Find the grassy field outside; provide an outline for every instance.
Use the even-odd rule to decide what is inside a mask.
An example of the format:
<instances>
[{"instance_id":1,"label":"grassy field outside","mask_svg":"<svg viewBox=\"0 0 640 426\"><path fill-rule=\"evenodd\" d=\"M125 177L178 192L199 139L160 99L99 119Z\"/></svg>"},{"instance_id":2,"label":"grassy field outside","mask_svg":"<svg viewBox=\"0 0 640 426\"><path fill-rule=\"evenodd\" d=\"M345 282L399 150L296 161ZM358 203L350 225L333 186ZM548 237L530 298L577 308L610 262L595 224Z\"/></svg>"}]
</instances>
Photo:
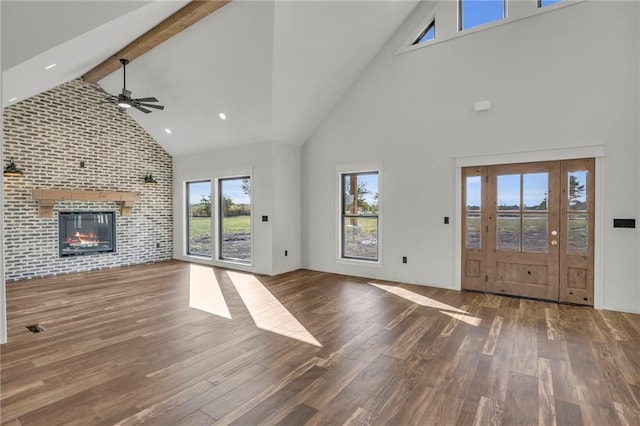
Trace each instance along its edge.
<instances>
[{"instance_id":1,"label":"grassy field outside","mask_svg":"<svg viewBox=\"0 0 640 426\"><path fill-rule=\"evenodd\" d=\"M497 226L497 239L498 247L503 249L518 250L522 238L524 238L525 251L542 252L546 251L548 230L546 216L540 216L525 214L524 219L524 232L522 232L519 213L507 214L500 213L498 217ZM573 254L586 254L588 233L587 228L587 217L583 214L571 214L568 221L568 253ZM467 248L480 248L481 228L481 221L478 213L469 212L466 220Z\"/></svg>"},{"instance_id":2,"label":"grassy field outside","mask_svg":"<svg viewBox=\"0 0 640 426\"><path fill-rule=\"evenodd\" d=\"M224 259L236 260L243 262L248 262L251 258L251 217L248 215L242 215L223 218L222 225L222 237L220 242L221 256ZM197 255L208 256L212 256L212 221L210 217L191 217L189 229L189 253Z\"/></svg>"},{"instance_id":3,"label":"grassy field outside","mask_svg":"<svg viewBox=\"0 0 640 426\"><path fill-rule=\"evenodd\" d=\"M247 215L243 216L237 216L225 218L223 220L223 234L231 234L250 233L251 224L250 221L250 216ZM192 217L190 220L190 238L194 238L211 235L211 218L207 217Z\"/></svg>"}]
</instances>

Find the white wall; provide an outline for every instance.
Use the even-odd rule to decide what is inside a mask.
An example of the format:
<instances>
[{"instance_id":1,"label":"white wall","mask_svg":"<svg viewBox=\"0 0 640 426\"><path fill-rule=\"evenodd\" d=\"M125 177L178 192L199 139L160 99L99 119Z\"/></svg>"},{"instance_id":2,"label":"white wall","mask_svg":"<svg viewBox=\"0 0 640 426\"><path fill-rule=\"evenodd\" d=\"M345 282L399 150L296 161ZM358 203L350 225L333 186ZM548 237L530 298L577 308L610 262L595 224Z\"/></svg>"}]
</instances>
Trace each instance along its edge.
<instances>
[{"instance_id":1,"label":"white wall","mask_svg":"<svg viewBox=\"0 0 640 426\"><path fill-rule=\"evenodd\" d=\"M300 268L302 255L301 250L301 147L274 143L272 152L273 160L273 213L272 217L273 227L273 274L278 274ZM287 256L283 255L286 249Z\"/></svg>"},{"instance_id":2,"label":"white wall","mask_svg":"<svg viewBox=\"0 0 640 426\"><path fill-rule=\"evenodd\" d=\"M266 142L262 143L174 158L174 258L270 275L300 268L299 244L300 236L299 226L294 226L299 220L300 192L296 184L300 179L300 149L296 147L286 147L276 143ZM186 255L186 205L185 182L190 181L238 176L250 174L252 179L252 264L248 265L226 262L215 259L208 260ZM291 251L285 260L276 257L283 256L284 248ZM285 192L288 188L292 190L290 198ZM262 216L268 216L268 222L262 222Z\"/></svg>"},{"instance_id":3,"label":"white wall","mask_svg":"<svg viewBox=\"0 0 640 426\"><path fill-rule=\"evenodd\" d=\"M303 266L313 269L456 289L456 227L461 226L455 214L457 205L455 158L516 152L520 162L536 157L529 151L604 145L602 192L602 264L596 265L603 278L603 297L595 303L607 309L640 312L638 230L612 229L613 217L637 217L639 208L638 191L638 100L639 86L638 9L636 2L583 2L472 33L401 54L395 54L419 29L433 5L418 8L303 147ZM384 240L382 268L337 263L334 249L336 242L335 168L338 163L383 161L384 165ZM493 110L482 113L472 112L474 101L491 99ZM451 225L443 225L443 215L452 217ZM401 264L401 256L408 256L409 264Z\"/></svg>"}]
</instances>

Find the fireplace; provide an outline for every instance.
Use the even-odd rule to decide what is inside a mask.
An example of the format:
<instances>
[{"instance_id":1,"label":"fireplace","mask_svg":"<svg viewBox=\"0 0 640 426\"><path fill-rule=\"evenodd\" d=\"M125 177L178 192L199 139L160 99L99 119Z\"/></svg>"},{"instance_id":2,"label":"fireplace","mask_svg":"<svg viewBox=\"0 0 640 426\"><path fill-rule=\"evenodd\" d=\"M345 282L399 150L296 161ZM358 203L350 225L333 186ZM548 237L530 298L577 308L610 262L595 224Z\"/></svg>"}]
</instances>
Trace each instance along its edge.
<instances>
[{"instance_id":1,"label":"fireplace","mask_svg":"<svg viewBox=\"0 0 640 426\"><path fill-rule=\"evenodd\" d=\"M59 253L60 257L85 255L115 252L115 214L113 211L109 212L59 212Z\"/></svg>"}]
</instances>

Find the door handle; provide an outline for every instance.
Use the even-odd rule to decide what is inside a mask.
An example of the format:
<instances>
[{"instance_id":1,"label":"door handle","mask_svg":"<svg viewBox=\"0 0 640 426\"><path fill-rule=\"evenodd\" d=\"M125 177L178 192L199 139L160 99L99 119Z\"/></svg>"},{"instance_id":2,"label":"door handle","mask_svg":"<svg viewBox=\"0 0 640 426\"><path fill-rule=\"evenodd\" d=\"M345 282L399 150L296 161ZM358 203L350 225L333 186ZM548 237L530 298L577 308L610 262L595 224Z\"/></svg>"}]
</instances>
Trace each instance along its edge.
<instances>
[{"instance_id":1,"label":"door handle","mask_svg":"<svg viewBox=\"0 0 640 426\"><path fill-rule=\"evenodd\" d=\"M556 246L558 244L557 240L551 240L550 244L553 246Z\"/></svg>"}]
</instances>

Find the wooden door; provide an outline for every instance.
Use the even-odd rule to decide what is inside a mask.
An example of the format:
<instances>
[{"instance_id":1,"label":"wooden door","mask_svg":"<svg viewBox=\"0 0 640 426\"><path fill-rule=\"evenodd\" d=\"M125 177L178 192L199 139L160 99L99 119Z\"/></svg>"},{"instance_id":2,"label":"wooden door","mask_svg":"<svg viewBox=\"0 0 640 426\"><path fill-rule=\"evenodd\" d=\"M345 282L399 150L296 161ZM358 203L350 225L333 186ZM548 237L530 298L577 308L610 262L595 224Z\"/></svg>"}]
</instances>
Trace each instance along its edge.
<instances>
[{"instance_id":1,"label":"wooden door","mask_svg":"<svg viewBox=\"0 0 640 426\"><path fill-rule=\"evenodd\" d=\"M594 159L559 161L464 168L463 173L463 227L462 284L464 289L589 305L593 305L593 263Z\"/></svg>"},{"instance_id":2,"label":"wooden door","mask_svg":"<svg viewBox=\"0 0 640 426\"><path fill-rule=\"evenodd\" d=\"M462 227L463 231L462 252L462 281L464 289L480 291L486 291L486 264L485 255L487 234L484 230L487 210L485 206L484 194L486 190L487 167L470 167L463 169L462 176L463 186L462 190L463 204Z\"/></svg>"},{"instance_id":3,"label":"wooden door","mask_svg":"<svg viewBox=\"0 0 640 426\"><path fill-rule=\"evenodd\" d=\"M594 256L594 222L595 200L594 194L595 184L595 159L590 159L562 161L561 182L562 188L560 250L560 291L559 300L563 302L588 305L593 306L594 280L593 272Z\"/></svg>"},{"instance_id":4,"label":"wooden door","mask_svg":"<svg viewBox=\"0 0 640 426\"><path fill-rule=\"evenodd\" d=\"M517 164L494 166L488 168L488 202L489 214L487 244L487 291L536 298L557 300L559 285L559 248L557 236L559 235L559 211L560 167L558 162L545 162L543 163Z\"/></svg>"}]
</instances>

